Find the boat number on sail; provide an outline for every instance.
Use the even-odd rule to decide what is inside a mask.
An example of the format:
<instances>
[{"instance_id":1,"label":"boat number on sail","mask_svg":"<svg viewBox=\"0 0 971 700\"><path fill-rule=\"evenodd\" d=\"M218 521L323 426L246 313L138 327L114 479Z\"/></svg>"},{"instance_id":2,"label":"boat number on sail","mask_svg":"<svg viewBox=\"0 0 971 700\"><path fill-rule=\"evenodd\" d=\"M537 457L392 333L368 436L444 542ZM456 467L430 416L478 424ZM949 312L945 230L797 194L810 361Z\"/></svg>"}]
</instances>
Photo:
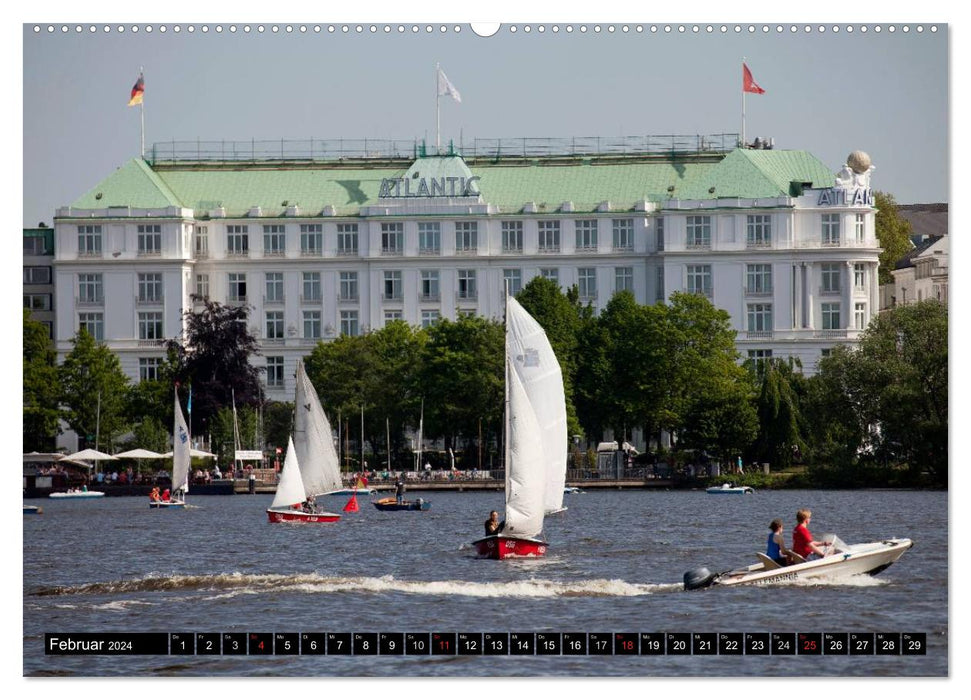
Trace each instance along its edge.
<instances>
[{"instance_id":1,"label":"boat number on sail","mask_svg":"<svg viewBox=\"0 0 971 700\"><path fill-rule=\"evenodd\" d=\"M524 367L537 367L540 365L538 349L532 348L526 348L522 355L517 356L517 360L521 362Z\"/></svg>"}]
</instances>

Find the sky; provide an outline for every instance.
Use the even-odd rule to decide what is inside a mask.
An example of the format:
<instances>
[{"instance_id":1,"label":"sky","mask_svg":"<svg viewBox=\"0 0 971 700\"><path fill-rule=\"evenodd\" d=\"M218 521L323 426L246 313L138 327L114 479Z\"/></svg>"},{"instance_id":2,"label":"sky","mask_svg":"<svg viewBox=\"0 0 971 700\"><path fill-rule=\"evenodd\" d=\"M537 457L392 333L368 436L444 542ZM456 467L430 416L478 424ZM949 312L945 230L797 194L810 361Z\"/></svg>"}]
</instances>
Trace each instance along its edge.
<instances>
[{"instance_id":1,"label":"sky","mask_svg":"<svg viewBox=\"0 0 971 700\"><path fill-rule=\"evenodd\" d=\"M812 23L810 33L789 23L728 24L711 22L667 25L647 22L544 22L505 24L491 38L478 37L466 23L434 23L379 22L343 24L313 23L255 23L231 22L132 23L104 22L70 23L36 22L23 25L23 225L50 224L56 208L71 203L140 151L140 108L127 106L130 91L143 66L145 79L144 112L146 145L164 141L394 138L435 140L435 66L438 62L462 97L461 103L441 98L442 142L458 138L607 136L740 133L742 57L765 93L746 97L746 136L774 137L776 148L808 150L836 172L852 150L866 150L875 165L873 188L892 193L900 204L949 200L948 85L948 29L946 24L883 25L863 32L860 23Z\"/></svg>"}]
</instances>

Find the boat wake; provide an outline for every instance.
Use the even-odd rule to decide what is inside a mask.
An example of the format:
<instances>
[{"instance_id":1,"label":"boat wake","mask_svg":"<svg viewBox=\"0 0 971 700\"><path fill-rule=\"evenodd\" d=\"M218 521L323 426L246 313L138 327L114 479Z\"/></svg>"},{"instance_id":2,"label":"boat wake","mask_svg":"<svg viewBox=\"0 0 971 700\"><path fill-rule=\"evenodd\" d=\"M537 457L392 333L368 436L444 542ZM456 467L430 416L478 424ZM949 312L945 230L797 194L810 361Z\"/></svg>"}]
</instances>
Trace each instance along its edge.
<instances>
[{"instance_id":1,"label":"boat wake","mask_svg":"<svg viewBox=\"0 0 971 700\"><path fill-rule=\"evenodd\" d=\"M308 594L365 593L375 594L400 593L422 596L465 596L473 598L545 598L634 597L681 590L681 584L632 583L619 579L592 579L566 582L534 578L522 581L504 582L478 582L454 580L432 581L410 581L397 579L392 576L372 577L336 577L317 574L279 575L272 574L260 575L234 573L202 576L154 576L138 579L42 588L29 592L29 596L79 596L142 592L194 592L220 598L283 592L299 592Z\"/></svg>"}]
</instances>

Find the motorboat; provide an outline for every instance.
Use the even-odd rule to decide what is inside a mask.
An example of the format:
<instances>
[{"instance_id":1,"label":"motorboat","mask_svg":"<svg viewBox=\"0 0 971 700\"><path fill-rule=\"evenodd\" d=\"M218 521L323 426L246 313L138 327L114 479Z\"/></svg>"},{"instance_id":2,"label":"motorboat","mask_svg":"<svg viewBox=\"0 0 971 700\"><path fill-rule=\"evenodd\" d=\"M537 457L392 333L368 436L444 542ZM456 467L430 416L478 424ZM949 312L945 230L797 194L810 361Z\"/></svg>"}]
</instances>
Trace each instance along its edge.
<instances>
[{"instance_id":1,"label":"motorboat","mask_svg":"<svg viewBox=\"0 0 971 700\"><path fill-rule=\"evenodd\" d=\"M420 498L413 501L406 500L399 503L395 497L386 497L373 502L373 504L378 510L385 511L422 511L430 509L431 503Z\"/></svg>"},{"instance_id":2,"label":"motorboat","mask_svg":"<svg viewBox=\"0 0 971 700\"><path fill-rule=\"evenodd\" d=\"M576 487L566 486L564 488L564 494L576 494L583 493L580 488Z\"/></svg>"},{"instance_id":3,"label":"motorboat","mask_svg":"<svg viewBox=\"0 0 971 700\"><path fill-rule=\"evenodd\" d=\"M34 514L42 514L43 510L40 506L32 505L23 505L23 515Z\"/></svg>"},{"instance_id":4,"label":"motorboat","mask_svg":"<svg viewBox=\"0 0 971 700\"><path fill-rule=\"evenodd\" d=\"M761 552L756 554L758 562L749 566L713 574L704 566L684 573L684 590L693 590L716 586L726 586L746 584L762 585L826 577L841 577L865 574L876 575L898 560L914 543L908 538L893 538L875 542L847 545L834 535L828 534L821 539L832 543L824 550L825 556L816 559L806 560L792 553L797 562L787 566L782 566Z\"/></svg>"},{"instance_id":5,"label":"motorboat","mask_svg":"<svg viewBox=\"0 0 971 700\"><path fill-rule=\"evenodd\" d=\"M319 495L326 496L342 496L365 495L371 495L378 492L376 489L368 487L363 487L361 488L344 488L327 492Z\"/></svg>"},{"instance_id":6,"label":"motorboat","mask_svg":"<svg viewBox=\"0 0 971 700\"><path fill-rule=\"evenodd\" d=\"M98 491L91 491L84 489L70 489L65 492L58 492L49 494L49 498L54 499L82 499L101 498L105 496L104 492Z\"/></svg>"},{"instance_id":7,"label":"motorboat","mask_svg":"<svg viewBox=\"0 0 971 700\"><path fill-rule=\"evenodd\" d=\"M710 487L706 489L706 493L711 494L740 495L754 494L754 489L747 486L735 486L729 483L725 483L717 487Z\"/></svg>"}]
</instances>

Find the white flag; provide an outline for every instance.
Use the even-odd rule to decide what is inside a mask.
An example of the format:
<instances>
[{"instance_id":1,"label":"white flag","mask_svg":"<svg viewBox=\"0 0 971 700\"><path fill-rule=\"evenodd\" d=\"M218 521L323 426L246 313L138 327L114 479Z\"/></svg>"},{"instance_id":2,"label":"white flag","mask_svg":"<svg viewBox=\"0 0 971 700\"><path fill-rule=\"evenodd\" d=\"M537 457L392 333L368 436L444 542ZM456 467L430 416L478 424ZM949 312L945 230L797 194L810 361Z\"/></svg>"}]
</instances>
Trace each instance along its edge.
<instances>
[{"instance_id":1,"label":"white flag","mask_svg":"<svg viewBox=\"0 0 971 700\"><path fill-rule=\"evenodd\" d=\"M449 95L457 102L461 103L461 97L459 91L452 85L443 71L439 67L438 72L438 95Z\"/></svg>"}]
</instances>

